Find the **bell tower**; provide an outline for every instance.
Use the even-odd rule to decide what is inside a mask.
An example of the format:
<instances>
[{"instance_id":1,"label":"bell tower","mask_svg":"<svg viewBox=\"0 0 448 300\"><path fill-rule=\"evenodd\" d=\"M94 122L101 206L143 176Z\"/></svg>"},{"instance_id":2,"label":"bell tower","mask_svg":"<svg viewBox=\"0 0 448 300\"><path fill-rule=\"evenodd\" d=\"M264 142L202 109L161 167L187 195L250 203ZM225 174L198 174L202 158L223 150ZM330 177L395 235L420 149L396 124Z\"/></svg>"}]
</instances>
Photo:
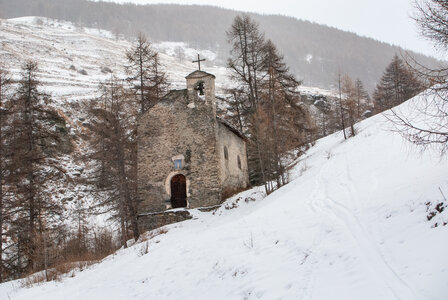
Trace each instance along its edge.
<instances>
[{"instance_id":1,"label":"bell tower","mask_svg":"<svg viewBox=\"0 0 448 300\"><path fill-rule=\"evenodd\" d=\"M215 76L203 71L197 70L186 76L186 79L188 94L191 100L194 101L195 105L200 105L201 102L212 107L213 113L216 117L216 110L215 87Z\"/></svg>"}]
</instances>

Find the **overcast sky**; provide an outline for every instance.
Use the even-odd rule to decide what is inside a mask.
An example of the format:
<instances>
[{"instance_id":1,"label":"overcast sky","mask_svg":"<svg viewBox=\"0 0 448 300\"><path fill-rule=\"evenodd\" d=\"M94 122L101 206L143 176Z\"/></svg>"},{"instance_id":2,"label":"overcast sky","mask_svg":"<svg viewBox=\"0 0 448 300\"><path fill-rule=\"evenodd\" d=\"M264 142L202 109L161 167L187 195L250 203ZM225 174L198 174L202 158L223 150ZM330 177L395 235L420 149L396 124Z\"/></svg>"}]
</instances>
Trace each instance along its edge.
<instances>
[{"instance_id":1,"label":"overcast sky","mask_svg":"<svg viewBox=\"0 0 448 300\"><path fill-rule=\"evenodd\" d=\"M196 0L102 0L122 3L129 2L140 4L170 3L211 5L243 11L248 11L266 14L278 14L287 15L357 33L357 34L370 37L422 53L435 56L441 57L433 48L431 44L418 35L416 26L410 17L413 11L413 0L269 0Z\"/></svg>"}]
</instances>

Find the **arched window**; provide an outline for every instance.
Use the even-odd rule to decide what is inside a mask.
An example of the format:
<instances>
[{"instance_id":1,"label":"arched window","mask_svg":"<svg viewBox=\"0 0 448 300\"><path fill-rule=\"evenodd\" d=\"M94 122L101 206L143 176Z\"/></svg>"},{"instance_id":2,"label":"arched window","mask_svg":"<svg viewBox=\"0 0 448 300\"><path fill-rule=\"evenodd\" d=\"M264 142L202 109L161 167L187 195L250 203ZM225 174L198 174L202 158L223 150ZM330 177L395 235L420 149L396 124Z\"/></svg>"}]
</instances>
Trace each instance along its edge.
<instances>
[{"instance_id":1,"label":"arched window","mask_svg":"<svg viewBox=\"0 0 448 300\"><path fill-rule=\"evenodd\" d=\"M240 157L238 154L237 159L238 168L241 170L241 162Z\"/></svg>"},{"instance_id":2,"label":"arched window","mask_svg":"<svg viewBox=\"0 0 448 300\"><path fill-rule=\"evenodd\" d=\"M224 146L224 157L227 161L228 159L228 150L226 146Z\"/></svg>"}]
</instances>

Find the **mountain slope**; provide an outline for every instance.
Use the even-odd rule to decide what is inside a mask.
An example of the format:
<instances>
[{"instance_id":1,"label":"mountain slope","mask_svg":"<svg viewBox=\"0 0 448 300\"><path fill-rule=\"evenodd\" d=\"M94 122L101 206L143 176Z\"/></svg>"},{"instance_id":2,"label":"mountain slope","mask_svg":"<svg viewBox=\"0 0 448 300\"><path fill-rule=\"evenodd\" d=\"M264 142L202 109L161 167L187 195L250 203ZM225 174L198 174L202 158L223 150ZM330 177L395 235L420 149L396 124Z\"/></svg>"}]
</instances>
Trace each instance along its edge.
<instances>
[{"instance_id":1,"label":"mountain slope","mask_svg":"<svg viewBox=\"0 0 448 300\"><path fill-rule=\"evenodd\" d=\"M19 69L24 61L31 59L38 61L40 71L39 77L45 90L53 95L56 101L61 102L69 101L74 103L78 100L92 98L95 94L101 81L109 79L112 74L120 78L125 78L124 67L126 63L126 51L132 47L131 42L121 39L114 39L110 32L91 28L78 27L71 23L50 19L34 17L25 17L16 19L0 20L0 45L1 61L11 68L12 73L18 75ZM170 83L176 88L185 86L185 76L196 69L196 65L189 60L197 54L196 50L187 47L181 43L159 43L154 46L160 51L161 61L166 67ZM222 88L226 82L226 70L214 63L215 54L209 51L197 51L209 60L206 66L207 71L212 72L218 77L217 82L218 88ZM174 47L181 47L186 56L182 59L176 58L173 52Z\"/></svg>"},{"instance_id":2,"label":"mountain slope","mask_svg":"<svg viewBox=\"0 0 448 300\"><path fill-rule=\"evenodd\" d=\"M61 186L56 189L64 192L53 194L66 205L64 222L69 227L76 227L77 221L73 220L77 216L73 212L75 206L93 209L94 203L92 195L83 183L77 183L75 179L87 177L93 166L85 161L77 159L88 151L90 146L88 141L90 120L87 110L83 105L83 101L97 98L99 84L109 79L113 75L121 78L125 78L124 67L126 60L125 52L133 46L129 41L115 38L109 31L75 26L73 23L38 17L25 17L16 19L0 20L0 64L4 64L15 80L20 79L20 68L24 62L31 59L37 61L39 69L38 76L40 83L40 91L51 95L53 100L51 104L66 121L65 130L68 144L73 143L73 152L64 156L63 163L68 175L74 179L73 183L76 187ZM216 75L216 91L222 97L225 89L232 86L227 69L216 63L216 52L191 48L184 43L162 42L153 46L159 51L160 59L166 70L172 89L185 88L185 76L194 71L198 66L191 61L199 54L208 60L201 66L205 70ZM330 95L332 92L308 87L301 87L302 92L309 95L320 94ZM92 226L105 223L107 214L90 222ZM78 201L85 202L85 205L74 203ZM178 51L182 52L183 56L179 58Z\"/></svg>"},{"instance_id":3,"label":"mountain slope","mask_svg":"<svg viewBox=\"0 0 448 300\"><path fill-rule=\"evenodd\" d=\"M209 6L189 5L148 5L144 6L131 4L120 5L115 3L95 2L84 0L0 0L0 18L13 18L34 15L69 21L85 26L102 28L132 37L139 31L145 32L151 40L156 42L165 41L185 42L195 48L209 49L217 53L222 65L229 56L229 47L225 33L229 28L235 16L241 12ZM336 76L339 70L346 72L353 78L360 78L371 91L394 55L403 49L333 28L285 16L250 14L260 25L261 31L276 44L294 73L308 85L326 88L336 84ZM420 63L433 65L438 62L434 59L413 53Z\"/></svg>"},{"instance_id":4,"label":"mountain slope","mask_svg":"<svg viewBox=\"0 0 448 300\"><path fill-rule=\"evenodd\" d=\"M391 125L381 114L357 124L358 135L345 141L340 132L319 140L307 153L294 169L292 182L262 200L261 189L256 188L236 196L214 213L196 213L196 219L169 226L169 231L149 240L147 255L144 243L119 251L101 263L60 282L53 282L30 288L18 288L19 282L0 284L0 298L13 299L308 299L445 299L448 291L448 263L446 259L448 210L438 213L428 222L427 215L436 203L445 202L438 189L448 191L448 174L447 161L432 153L418 153L396 133L390 131ZM410 102L423 100L417 97L400 106L403 113L410 113ZM258 201L242 201L258 197Z\"/></svg>"}]
</instances>

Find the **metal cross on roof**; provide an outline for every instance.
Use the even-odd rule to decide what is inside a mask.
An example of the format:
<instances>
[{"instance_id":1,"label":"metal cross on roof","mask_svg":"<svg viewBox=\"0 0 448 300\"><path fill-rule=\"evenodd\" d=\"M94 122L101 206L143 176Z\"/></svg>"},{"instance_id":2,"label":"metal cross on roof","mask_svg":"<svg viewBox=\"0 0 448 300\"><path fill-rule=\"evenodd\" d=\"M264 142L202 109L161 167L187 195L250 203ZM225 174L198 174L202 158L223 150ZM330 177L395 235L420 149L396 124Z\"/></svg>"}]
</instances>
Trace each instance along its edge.
<instances>
[{"instance_id":1,"label":"metal cross on roof","mask_svg":"<svg viewBox=\"0 0 448 300\"><path fill-rule=\"evenodd\" d=\"M205 61L205 59L200 59L200 55L198 53L198 59L191 62L196 63L197 61L198 65L199 71L201 70L201 64L200 66L201 61Z\"/></svg>"}]
</instances>

